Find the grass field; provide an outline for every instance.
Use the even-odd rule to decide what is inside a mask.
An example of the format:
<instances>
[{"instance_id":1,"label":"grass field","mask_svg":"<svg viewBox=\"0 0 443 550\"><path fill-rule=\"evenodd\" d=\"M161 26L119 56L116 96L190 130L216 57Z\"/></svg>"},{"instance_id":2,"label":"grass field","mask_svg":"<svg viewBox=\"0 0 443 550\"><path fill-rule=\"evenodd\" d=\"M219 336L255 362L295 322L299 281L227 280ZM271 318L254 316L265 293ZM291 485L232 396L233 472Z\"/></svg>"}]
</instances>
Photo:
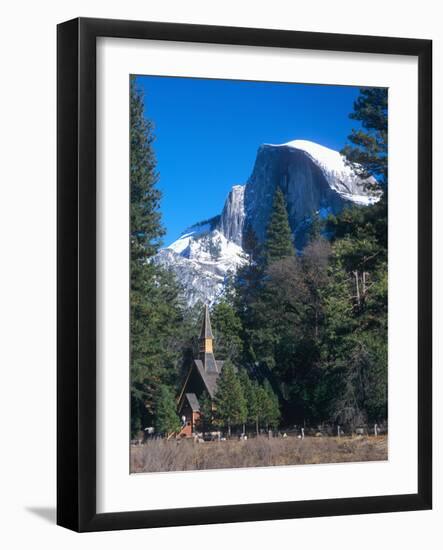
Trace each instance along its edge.
<instances>
[{"instance_id":1,"label":"grass field","mask_svg":"<svg viewBox=\"0 0 443 550\"><path fill-rule=\"evenodd\" d=\"M310 464L376 461L388 460L387 435L377 437L320 437L307 437L303 440L292 437L286 438L275 438L259 437L245 441L235 440L197 443L192 440L151 440L142 445L131 446L131 473L218 469Z\"/></svg>"}]
</instances>

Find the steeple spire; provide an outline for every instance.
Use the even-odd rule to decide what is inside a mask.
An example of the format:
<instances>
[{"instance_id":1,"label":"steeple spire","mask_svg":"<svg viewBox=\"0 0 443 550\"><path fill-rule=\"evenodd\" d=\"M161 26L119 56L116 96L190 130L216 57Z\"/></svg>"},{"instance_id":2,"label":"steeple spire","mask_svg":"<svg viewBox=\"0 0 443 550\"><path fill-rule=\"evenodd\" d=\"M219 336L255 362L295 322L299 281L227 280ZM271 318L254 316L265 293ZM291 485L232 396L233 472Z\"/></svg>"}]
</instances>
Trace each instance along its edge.
<instances>
[{"instance_id":1,"label":"steeple spire","mask_svg":"<svg viewBox=\"0 0 443 550\"><path fill-rule=\"evenodd\" d=\"M207 304L205 304L204 309L204 313L202 326L200 335L200 339L213 339L213 337L210 319L209 313L209 309Z\"/></svg>"},{"instance_id":2,"label":"steeple spire","mask_svg":"<svg viewBox=\"0 0 443 550\"><path fill-rule=\"evenodd\" d=\"M213 341L214 339L212 331L209 313L209 309L206 303L204 307L203 321L199 339L199 357L203 363L204 367L206 371L217 371L217 365L213 353Z\"/></svg>"}]
</instances>

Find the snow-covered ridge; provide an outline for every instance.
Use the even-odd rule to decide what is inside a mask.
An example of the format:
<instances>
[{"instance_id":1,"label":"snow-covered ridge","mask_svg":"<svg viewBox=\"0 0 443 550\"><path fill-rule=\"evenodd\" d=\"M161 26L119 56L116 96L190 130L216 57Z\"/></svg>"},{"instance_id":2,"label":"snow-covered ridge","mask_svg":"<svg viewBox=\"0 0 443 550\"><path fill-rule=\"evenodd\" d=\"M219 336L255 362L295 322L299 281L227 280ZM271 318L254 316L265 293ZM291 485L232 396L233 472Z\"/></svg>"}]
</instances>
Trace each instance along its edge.
<instances>
[{"instance_id":1,"label":"snow-covered ridge","mask_svg":"<svg viewBox=\"0 0 443 550\"><path fill-rule=\"evenodd\" d=\"M243 250L241 246L228 239L217 228L211 232L195 234L189 233L180 237L180 238L166 248L165 250L170 250L190 260L195 260L204 263L209 266L214 265L220 266L226 263L226 267L230 266L234 263L239 263L239 255L243 255Z\"/></svg>"},{"instance_id":2,"label":"snow-covered ridge","mask_svg":"<svg viewBox=\"0 0 443 550\"><path fill-rule=\"evenodd\" d=\"M177 253L182 253L189 245L193 240L202 236L206 235L215 228L220 219L220 216L216 216L210 219L203 222L199 222L185 229L179 238L168 246L166 247L172 250Z\"/></svg>"},{"instance_id":3,"label":"snow-covered ridge","mask_svg":"<svg viewBox=\"0 0 443 550\"><path fill-rule=\"evenodd\" d=\"M348 176L354 175L352 168L346 164L345 158L339 152L326 147L317 143L306 140L294 140L283 144L265 144L265 146L278 147L289 147L303 151L312 157L315 163L331 172L346 174Z\"/></svg>"},{"instance_id":4,"label":"snow-covered ridge","mask_svg":"<svg viewBox=\"0 0 443 550\"><path fill-rule=\"evenodd\" d=\"M205 233L201 231L196 234L192 233L186 233L173 243L159 252L155 258L156 262L174 271L178 279L186 290L186 297L189 305L193 305L198 301L206 303L212 303L220 296L227 278L237 270L246 261L246 257L241 246L229 239L217 229Z\"/></svg>"}]
</instances>

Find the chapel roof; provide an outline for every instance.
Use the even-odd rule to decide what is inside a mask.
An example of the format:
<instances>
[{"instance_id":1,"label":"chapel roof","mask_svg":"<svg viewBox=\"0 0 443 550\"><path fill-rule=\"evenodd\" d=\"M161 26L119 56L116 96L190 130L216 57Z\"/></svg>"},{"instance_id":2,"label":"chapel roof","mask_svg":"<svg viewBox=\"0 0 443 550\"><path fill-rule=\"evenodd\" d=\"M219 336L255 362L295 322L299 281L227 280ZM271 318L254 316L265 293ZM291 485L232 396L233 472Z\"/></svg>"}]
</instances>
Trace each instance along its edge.
<instances>
[{"instance_id":1,"label":"chapel roof","mask_svg":"<svg viewBox=\"0 0 443 550\"><path fill-rule=\"evenodd\" d=\"M200 411L200 405L197 397L195 393L186 393L185 395L191 408L194 412L196 411Z\"/></svg>"},{"instance_id":2,"label":"chapel roof","mask_svg":"<svg viewBox=\"0 0 443 550\"><path fill-rule=\"evenodd\" d=\"M200 375L209 394L212 399L215 395L217 384L218 378L222 370L223 365L223 361L215 361L214 359L216 369L210 370L205 369L203 362L199 359L194 360L197 371Z\"/></svg>"}]
</instances>

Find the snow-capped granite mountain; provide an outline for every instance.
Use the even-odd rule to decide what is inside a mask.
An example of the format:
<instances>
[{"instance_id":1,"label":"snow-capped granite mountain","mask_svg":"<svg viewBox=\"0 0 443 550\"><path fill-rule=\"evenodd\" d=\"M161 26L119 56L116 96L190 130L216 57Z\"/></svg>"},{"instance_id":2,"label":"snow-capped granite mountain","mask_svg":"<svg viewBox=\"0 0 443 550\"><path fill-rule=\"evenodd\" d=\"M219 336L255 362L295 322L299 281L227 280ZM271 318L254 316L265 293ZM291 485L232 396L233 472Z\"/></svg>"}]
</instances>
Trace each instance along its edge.
<instances>
[{"instance_id":1,"label":"snow-capped granite mountain","mask_svg":"<svg viewBox=\"0 0 443 550\"><path fill-rule=\"evenodd\" d=\"M285 195L290 224L297 248L301 249L305 243L306 232L312 215L315 211L325 218L329 213L337 214L348 204L370 205L377 201L379 197L368 189L368 183L376 184L375 180L365 181L346 163L344 157L338 152L309 141L298 140L280 145L263 144L258 151L254 168L245 188L245 225L253 227L259 241L264 240L275 191L278 184Z\"/></svg>"},{"instance_id":2,"label":"snow-capped granite mountain","mask_svg":"<svg viewBox=\"0 0 443 550\"><path fill-rule=\"evenodd\" d=\"M221 227L222 216L217 216L208 222L197 224L186 230L179 239L166 248L162 249L155 257L154 261L173 270L185 290L187 304L191 306L199 301L210 304L214 302L220 294L229 273L234 272L247 259L241 246L234 239L239 240L241 233L241 228L238 229L239 233L235 235L232 230L236 223L235 217L231 228L225 223L224 230L233 236L229 240L222 231Z\"/></svg>"},{"instance_id":3,"label":"snow-capped granite mountain","mask_svg":"<svg viewBox=\"0 0 443 550\"><path fill-rule=\"evenodd\" d=\"M378 201L380 194L374 191L375 179L363 180L338 152L309 141L296 140L280 145L265 144L259 147L252 174L245 185L235 185L228 194L221 215L196 224L185 231L180 238L158 253L154 261L174 271L185 290L187 303L192 306L199 300L208 303L214 302L222 291L227 276L246 261L246 256L242 248L242 241L245 227L252 227L259 241L264 241L276 186L280 186L285 196L292 231L296 248L303 249L312 214L317 213L324 218L330 213L338 214L346 205L353 204L368 206Z\"/></svg>"}]
</instances>

